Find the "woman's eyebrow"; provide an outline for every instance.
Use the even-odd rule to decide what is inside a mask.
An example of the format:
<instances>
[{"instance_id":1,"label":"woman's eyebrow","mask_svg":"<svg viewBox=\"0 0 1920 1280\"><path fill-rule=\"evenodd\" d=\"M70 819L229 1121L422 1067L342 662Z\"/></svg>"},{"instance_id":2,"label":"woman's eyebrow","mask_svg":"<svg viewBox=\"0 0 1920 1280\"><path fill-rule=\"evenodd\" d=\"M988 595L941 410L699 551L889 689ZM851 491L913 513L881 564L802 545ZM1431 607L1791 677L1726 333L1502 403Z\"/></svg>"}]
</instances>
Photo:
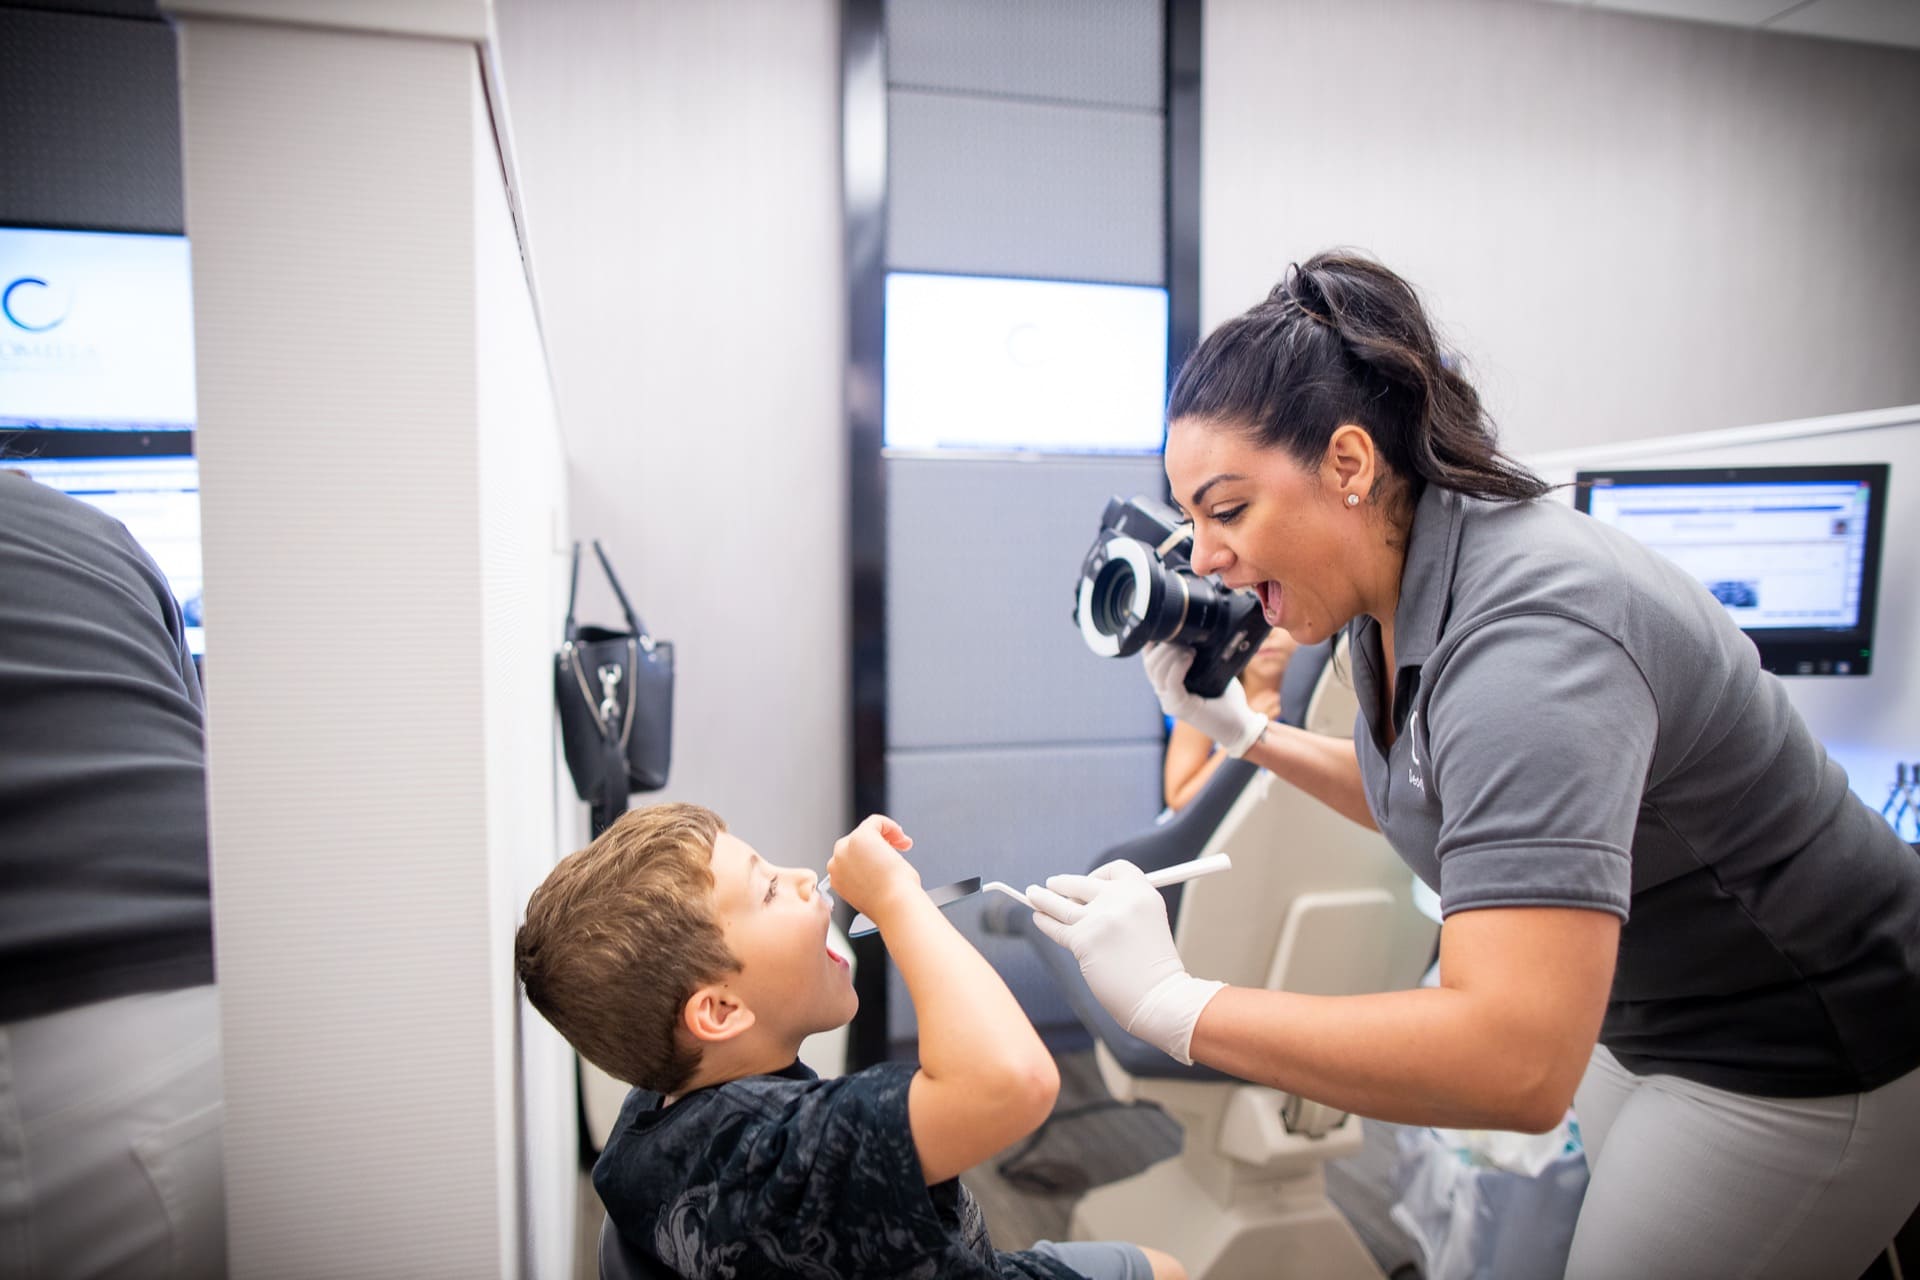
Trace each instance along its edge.
<instances>
[{"instance_id":1,"label":"woman's eyebrow","mask_svg":"<svg viewBox=\"0 0 1920 1280\"><path fill-rule=\"evenodd\" d=\"M1190 500L1193 506L1197 507L1203 502L1207 492L1216 485L1224 482L1244 479L1245 477L1237 473L1223 473L1214 476L1199 486L1194 492Z\"/></svg>"}]
</instances>

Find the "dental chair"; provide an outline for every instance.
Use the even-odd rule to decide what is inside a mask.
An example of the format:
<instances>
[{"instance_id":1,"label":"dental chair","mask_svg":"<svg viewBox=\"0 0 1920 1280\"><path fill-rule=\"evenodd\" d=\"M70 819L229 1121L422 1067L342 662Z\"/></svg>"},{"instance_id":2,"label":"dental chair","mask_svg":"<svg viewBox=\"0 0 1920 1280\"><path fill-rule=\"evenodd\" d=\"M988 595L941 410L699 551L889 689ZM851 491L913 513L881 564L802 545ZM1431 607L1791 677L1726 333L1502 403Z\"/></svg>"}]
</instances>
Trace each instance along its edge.
<instances>
[{"instance_id":1,"label":"dental chair","mask_svg":"<svg viewBox=\"0 0 1920 1280\"><path fill-rule=\"evenodd\" d=\"M1361 1149L1359 1119L1307 1099L1238 1080L1202 1066L1185 1066L1125 1032L1092 997L1071 954L1038 933L1026 911L995 912L989 929L1027 936L1093 1038L1100 1077L1116 1100L1155 1103L1184 1126L1184 1150L1137 1175L1090 1191L1075 1208L1070 1233L1073 1239L1125 1239L1164 1249L1183 1260L1194 1280L1303 1276L1324 1280L1378 1280L1382 1271L1326 1193L1323 1164ZM1413 906L1411 875L1383 839L1245 761L1227 760L1190 804L1144 834L1106 851L1093 865L1123 857L1148 870L1224 850L1233 858L1233 870L1167 890L1175 940L1190 973L1238 985L1322 995L1360 994L1415 986L1431 960L1437 926ZM1357 707L1344 663L1325 645L1301 647L1290 663L1282 690L1283 721L1317 732L1350 736Z\"/></svg>"}]
</instances>

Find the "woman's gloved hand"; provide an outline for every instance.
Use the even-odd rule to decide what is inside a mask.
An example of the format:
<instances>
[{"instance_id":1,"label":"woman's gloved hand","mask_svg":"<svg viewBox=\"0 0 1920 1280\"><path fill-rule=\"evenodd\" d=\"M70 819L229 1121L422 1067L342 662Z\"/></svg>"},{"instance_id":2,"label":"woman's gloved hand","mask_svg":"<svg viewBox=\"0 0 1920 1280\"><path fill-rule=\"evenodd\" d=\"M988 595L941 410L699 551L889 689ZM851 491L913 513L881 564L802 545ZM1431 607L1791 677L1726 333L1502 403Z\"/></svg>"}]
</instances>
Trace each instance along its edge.
<instances>
[{"instance_id":1,"label":"woman's gloved hand","mask_svg":"<svg viewBox=\"0 0 1920 1280\"><path fill-rule=\"evenodd\" d=\"M1123 860L1102 865L1091 874L1049 877L1046 887L1032 886L1026 891L1035 908L1034 922L1044 935L1071 951L1095 997L1127 1032L1159 1048L1183 1064L1191 1065L1189 1051L1193 1030L1202 1009L1225 983L1194 978L1186 972L1172 939L1163 898L1134 864Z\"/></svg>"},{"instance_id":2,"label":"woman's gloved hand","mask_svg":"<svg viewBox=\"0 0 1920 1280\"><path fill-rule=\"evenodd\" d=\"M1207 699L1187 690L1183 683L1195 657L1192 648L1161 642L1150 642L1142 653L1144 666L1164 713L1186 723L1211 738L1235 758L1243 756L1260 737L1270 721L1249 707L1244 688L1238 680L1229 681L1223 694Z\"/></svg>"}]
</instances>

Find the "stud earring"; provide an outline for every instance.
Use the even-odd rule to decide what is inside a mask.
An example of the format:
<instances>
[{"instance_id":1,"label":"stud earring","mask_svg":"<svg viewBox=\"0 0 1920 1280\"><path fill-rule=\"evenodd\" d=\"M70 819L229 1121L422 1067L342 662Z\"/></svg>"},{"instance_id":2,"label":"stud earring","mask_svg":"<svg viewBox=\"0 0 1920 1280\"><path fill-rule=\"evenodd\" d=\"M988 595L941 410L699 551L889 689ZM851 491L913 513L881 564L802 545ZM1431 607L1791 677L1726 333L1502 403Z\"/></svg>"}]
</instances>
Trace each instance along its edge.
<instances>
[{"instance_id":1,"label":"stud earring","mask_svg":"<svg viewBox=\"0 0 1920 1280\"><path fill-rule=\"evenodd\" d=\"M1346 505L1350 508L1358 506L1361 500L1358 494L1349 492L1345 499Z\"/></svg>"}]
</instances>

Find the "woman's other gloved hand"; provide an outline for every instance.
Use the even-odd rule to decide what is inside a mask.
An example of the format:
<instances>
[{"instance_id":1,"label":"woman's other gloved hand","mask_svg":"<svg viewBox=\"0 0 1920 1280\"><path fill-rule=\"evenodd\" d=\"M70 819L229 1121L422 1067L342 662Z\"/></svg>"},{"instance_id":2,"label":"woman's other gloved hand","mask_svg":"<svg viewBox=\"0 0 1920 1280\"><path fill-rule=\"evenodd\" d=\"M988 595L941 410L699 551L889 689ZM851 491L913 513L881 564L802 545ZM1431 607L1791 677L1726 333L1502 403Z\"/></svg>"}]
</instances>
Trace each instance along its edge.
<instances>
[{"instance_id":1,"label":"woman's other gloved hand","mask_svg":"<svg viewBox=\"0 0 1920 1280\"><path fill-rule=\"evenodd\" d=\"M1041 932L1073 954L1093 995L1127 1032L1159 1048L1183 1064L1192 1064L1189 1051L1193 1030L1202 1009L1224 983L1191 977L1186 971L1172 940L1164 900L1135 864L1122 860L1100 866L1092 874L1049 877L1046 887L1032 886L1026 891L1035 908L1034 922Z\"/></svg>"},{"instance_id":2,"label":"woman's other gloved hand","mask_svg":"<svg viewBox=\"0 0 1920 1280\"><path fill-rule=\"evenodd\" d=\"M1161 642L1150 642L1143 651L1143 663L1164 713L1192 726L1222 746L1231 756L1240 757L1258 740L1270 721L1249 707L1244 689L1238 680L1229 681L1226 690L1216 697L1204 698L1187 690L1183 683L1195 657L1192 648Z\"/></svg>"}]
</instances>

